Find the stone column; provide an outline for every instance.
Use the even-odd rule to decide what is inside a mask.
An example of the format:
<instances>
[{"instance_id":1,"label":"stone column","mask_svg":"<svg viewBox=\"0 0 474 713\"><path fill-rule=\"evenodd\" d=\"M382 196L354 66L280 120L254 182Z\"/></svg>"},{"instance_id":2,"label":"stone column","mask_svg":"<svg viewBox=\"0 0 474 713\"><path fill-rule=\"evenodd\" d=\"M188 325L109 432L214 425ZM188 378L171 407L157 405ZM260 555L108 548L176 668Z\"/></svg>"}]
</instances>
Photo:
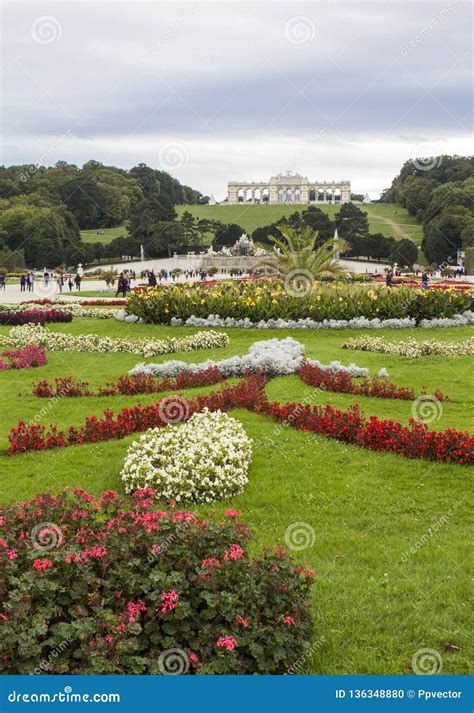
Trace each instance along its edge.
<instances>
[{"instance_id":1,"label":"stone column","mask_svg":"<svg viewBox=\"0 0 474 713\"><path fill-rule=\"evenodd\" d=\"M334 204L335 204L335 188L332 188L332 196L331 203Z\"/></svg>"}]
</instances>

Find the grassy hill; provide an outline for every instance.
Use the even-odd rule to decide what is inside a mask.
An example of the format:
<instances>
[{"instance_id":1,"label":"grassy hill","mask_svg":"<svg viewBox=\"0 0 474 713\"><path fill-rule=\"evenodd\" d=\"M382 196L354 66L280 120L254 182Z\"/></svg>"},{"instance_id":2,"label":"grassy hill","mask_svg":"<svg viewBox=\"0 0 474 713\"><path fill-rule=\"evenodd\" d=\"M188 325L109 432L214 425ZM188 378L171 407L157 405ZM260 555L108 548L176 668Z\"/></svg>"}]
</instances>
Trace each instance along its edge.
<instances>
[{"instance_id":1,"label":"grassy hill","mask_svg":"<svg viewBox=\"0 0 474 713\"><path fill-rule=\"evenodd\" d=\"M307 206L253 205L224 205L177 206L177 211L180 216L186 209L196 217L219 220L224 223L236 223L242 226L247 233L252 233L256 228L275 222L282 216L287 216L296 211L302 211ZM405 208L395 204L369 204L362 207L368 214L371 233L379 232L388 237L392 236L398 239L407 237L419 245L422 238L422 224L414 224L414 219ZM332 219L341 207L337 205L319 205Z\"/></svg>"},{"instance_id":2,"label":"grassy hill","mask_svg":"<svg viewBox=\"0 0 474 713\"><path fill-rule=\"evenodd\" d=\"M204 218L218 220L224 223L238 223L245 231L250 234L257 228L275 222L283 216L287 216L296 211L302 211L307 206L253 205L183 205L175 207L179 216L187 210L197 218ZM422 225L414 222L414 219L405 208L395 204L369 204L361 207L368 213L370 230L374 233L379 232L388 237L392 236L397 239L408 238L420 246L422 238ZM114 238L126 235L127 231L125 226L81 231L83 242L97 242L108 243ZM323 204L319 206L333 218L335 214L339 209L339 205Z\"/></svg>"}]
</instances>

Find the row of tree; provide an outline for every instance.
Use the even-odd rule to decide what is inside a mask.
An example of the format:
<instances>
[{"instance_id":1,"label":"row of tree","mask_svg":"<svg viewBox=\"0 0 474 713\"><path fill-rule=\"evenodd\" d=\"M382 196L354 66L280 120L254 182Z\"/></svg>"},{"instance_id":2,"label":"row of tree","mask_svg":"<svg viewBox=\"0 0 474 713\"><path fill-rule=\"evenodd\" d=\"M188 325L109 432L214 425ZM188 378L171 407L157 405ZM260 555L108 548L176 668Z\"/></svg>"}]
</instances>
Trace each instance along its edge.
<instances>
[{"instance_id":1,"label":"row of tree","mask_svg":"<svg viewBox=\"0 0 474 713\"><path fill-rule=\"evenodd\" d=\"M386 237L380 233L369 233L368 214L353 203L347 203L342 205L340 210L332 221L327 213L315 206L310 206L301 213L296 212L288 217L270 225L258 228L252 233L252 238L256 243L265 244L272 244L270 236L283 237L279 228L287 225L302 232L306 226L319 233L315 246L320 246L334 235L337 228L338 236L347 244L343 256L354 258L362 257L379 260L384 260L404 266L411 266L417 261L418 249L414 242L408 239L397 240L392 237Z\"/></svg>"},{"instance_id":2,"label":"row of tree","mask_svg":"<svg viewBox=\"0 0 474 713\"><path fill-rule=\"evenodd\" d=\"M414 216L423 223L423 236L422 248L428 261L435 266L455 263L458 250L465 250L474 245L474 157L444 156L420 159L407 161L389 189L382 194L381 202L400 203Z\"/></svg>"},{"instance_id":3,"label":"row of tree","mask_svg":"<svg viewBox=\"0 0 474 713\"><path fill-rule=\"evenodd\" d=\"M166 253L166 247L170 241L179 242L174 235L176 216L174 205L186 203L208 203L208 198L192 188L182 185L168 173L140 164L128 171L114 167L105 166L95 161L90 161L81 168L60 161L53 167L20 166L0 167L0 249L24 249L26 262L30 266L87 263L90 255L101 253L101 248L81 243L80 229L98 229L117 226L127 221L130 236L137 245L149 243L152 252L157 244L161 255ZM134 252L117 252L123 245L115 243L112 253L105 251L106 256L118 257L122 254L137 254Z\"/></svg>"}]
</instances>

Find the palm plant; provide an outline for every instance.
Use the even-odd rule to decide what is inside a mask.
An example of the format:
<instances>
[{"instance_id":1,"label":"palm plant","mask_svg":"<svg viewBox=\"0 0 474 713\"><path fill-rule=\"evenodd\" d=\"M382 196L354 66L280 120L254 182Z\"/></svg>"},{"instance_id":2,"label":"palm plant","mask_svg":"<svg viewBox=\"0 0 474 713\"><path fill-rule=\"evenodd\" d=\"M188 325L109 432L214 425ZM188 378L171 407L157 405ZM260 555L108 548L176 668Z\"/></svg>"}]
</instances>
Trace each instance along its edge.
<instances>
[{"instance_id":1,"label":"palm plant","mask_svg":"<svg viewBox=\"0 0 474 713\"><path fill-rule=\"evenodd\" d=\"M318 235L311 227L307 226L297 229L291 226L279 226L279 230L283 237L279 238L270 235L270 238L278 250L275 254L262 260L259 265L278 277L285 278L291 273L297 272L312 275L315 279L327 275L337 276L343 271L337 260L339 252L344 249L344 242L336 238L332 238L326 241L321 246L316 246Z\"/></svg>"}]
</instances>

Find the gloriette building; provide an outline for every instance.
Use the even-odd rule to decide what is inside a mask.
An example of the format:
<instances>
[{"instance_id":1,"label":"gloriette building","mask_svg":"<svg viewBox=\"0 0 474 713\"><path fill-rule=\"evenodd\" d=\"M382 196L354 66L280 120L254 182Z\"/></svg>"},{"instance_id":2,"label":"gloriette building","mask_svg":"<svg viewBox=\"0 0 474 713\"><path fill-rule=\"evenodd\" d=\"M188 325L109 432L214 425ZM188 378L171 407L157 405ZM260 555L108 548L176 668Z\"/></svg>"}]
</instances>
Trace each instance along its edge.
<instances>
[{"instance_id":1,"label":"gloriette building","mask_svg":"<svg viewBox=\"0 0 474 713\"><path fill-rule=\"evenodd\" d=\"M247 203L292 204L345 203L350 201L351 189L350 180L332 181L311 181L306 177L289 171L285 173L272 177L269 181L263 182L232 181L228 183L228 204Z\"/></svg>"}]
</instances>

